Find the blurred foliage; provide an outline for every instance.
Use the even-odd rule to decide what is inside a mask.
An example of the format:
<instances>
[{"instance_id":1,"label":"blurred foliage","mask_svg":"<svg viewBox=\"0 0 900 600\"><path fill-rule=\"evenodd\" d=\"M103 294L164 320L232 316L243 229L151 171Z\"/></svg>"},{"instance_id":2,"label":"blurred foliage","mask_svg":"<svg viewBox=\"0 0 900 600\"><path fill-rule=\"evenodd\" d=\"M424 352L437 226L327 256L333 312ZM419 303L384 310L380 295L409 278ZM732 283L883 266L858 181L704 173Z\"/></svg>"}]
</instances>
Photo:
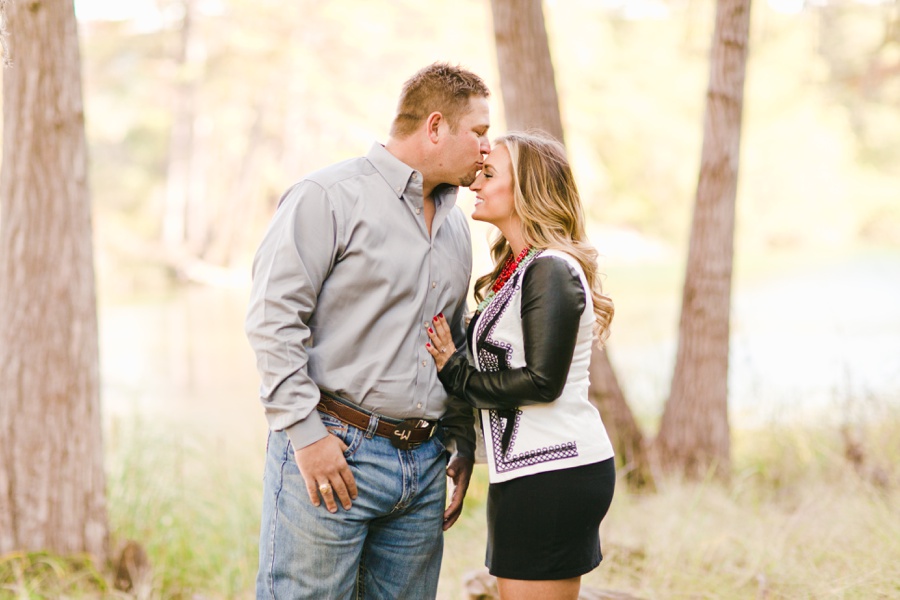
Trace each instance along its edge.
<instances>
[{"instance_id":1,"label":"blurred foliage","mask_svg":"<svg viewBox=\"0 0 900 600\"><path fill-rule=\"evenodd\" d=\"M418 68L436 59L462 64L482 74L493 90L499 90L488 1L480 0L422 2L226 0L194 0L193 51L185 62L178 59L186 0L148 0L153 18L81 22L94 202L102 261L141 260L160 236L176 91L189 89L193 137L190 158L192 202L200 203L212 238L207 248L226 245L228 252L199 252L208 262L244 268L282 191L304 173L366 151L373 140L384 141L402 81ZM900 246L900 26L900 4L896 3L811 3L784 13L786 2L754 4L738 203L738 253L869 241ZM546 0L545 9L570 152L592 222L631 230L675 249L685 245L698 170L714 2L595 2L591 0ZM237 234L216 241L223 219L239 210ZM504 131L500 98L492 98L495 134Z\"/></svg>"},{"instance_id":2,"label":"blurred foliage","mask_svg":"<svg viewBox=\"0 0 900 600\"><path fill-rule=\"evenodd\" d=\"M783 15L762 1L754 6L746 90L738 211L738 251L759 251L787 245L852 243L862 236L879 236L877 241L900 244L900 205L897 193L900 171L900 72L885 73L868 96L854 83L865 64L894 60L900 49L897 33L898 6L828 5ZM571 8L571 3L552 3L548 14L557 33L553 41L570 145L586 197L593 200L594 219L626 226L680 245L686 241L698 170L714 3L691 2L667 6L664 18L632 20L611 16L602 6ZM878 136L852 124L856 120L877 125Z\"/></svg>"}]
</instances>

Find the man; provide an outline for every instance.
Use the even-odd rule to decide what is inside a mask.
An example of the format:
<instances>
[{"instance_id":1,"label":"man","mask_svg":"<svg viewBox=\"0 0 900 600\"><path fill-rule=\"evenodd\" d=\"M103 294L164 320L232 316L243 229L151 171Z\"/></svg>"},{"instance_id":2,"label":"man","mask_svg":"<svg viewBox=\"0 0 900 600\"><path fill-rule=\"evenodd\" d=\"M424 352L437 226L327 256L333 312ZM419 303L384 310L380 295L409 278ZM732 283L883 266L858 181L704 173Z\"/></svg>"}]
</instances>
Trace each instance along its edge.
<instances>
[{"instance_id":1,"label":"man","mask_svg":"<svg viewBox=\"0 0 900 600\"><path fill-rule=\"evenodd\" d=\"M338 163L306 177L286 192L254 260L252 293L245 329L255 351L261 378L261 397L270 427L264 485L257 598L347 599L351 598L422 599L435 597L443 547L442 532L458 519L472 469L474 449L473 413L460 401L446 396L426 348L428 326L439 313L450 318L457 347L465 343L463 317L471 267L469 227L455 202L458 187L471 185L489 150L489 91L478 75L438 62L419 71L405 83L386 145L374 144L367 156ZM455 485L447 505L445 472ZM456 451L448 466L445 443Z\"/></svg>"}]
</instances>

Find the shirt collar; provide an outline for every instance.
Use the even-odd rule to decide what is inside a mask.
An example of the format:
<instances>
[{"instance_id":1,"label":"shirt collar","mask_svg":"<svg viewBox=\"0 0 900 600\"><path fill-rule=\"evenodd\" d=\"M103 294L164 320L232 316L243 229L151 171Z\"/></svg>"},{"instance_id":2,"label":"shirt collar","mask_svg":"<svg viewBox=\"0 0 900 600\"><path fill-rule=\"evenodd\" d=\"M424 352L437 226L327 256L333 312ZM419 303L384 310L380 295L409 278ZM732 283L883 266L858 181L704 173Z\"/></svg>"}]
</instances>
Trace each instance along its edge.
<instances>
[{"instance_id":1,"label":"shirt collar","mask_svg":"<svg viewBox=\"0 0 900 600\"><path fill-rule=\"evenodd\" d=\"M410 179L415 171L410 167L391 154L384 146L377 142L375 142L368 153L367 158L390 186L399 199L405 190Z\"/></svg>"},{"instance_id":2,"label":"shirt collar","mask_svg":"<svg viewBox=\"0 0 900 600\"><path fill-rule=\"evenodd\" d=\"M380 143L374 142L366 157L389 185L398 198L402 198L403 193L406 189L414 174L418 179L415 183L419 184L421 193L421 174L395 157ZM441 204L454 205L459 187L445 184L435 188L434 193L435 200Z\"/></svg>"}]
</instances>

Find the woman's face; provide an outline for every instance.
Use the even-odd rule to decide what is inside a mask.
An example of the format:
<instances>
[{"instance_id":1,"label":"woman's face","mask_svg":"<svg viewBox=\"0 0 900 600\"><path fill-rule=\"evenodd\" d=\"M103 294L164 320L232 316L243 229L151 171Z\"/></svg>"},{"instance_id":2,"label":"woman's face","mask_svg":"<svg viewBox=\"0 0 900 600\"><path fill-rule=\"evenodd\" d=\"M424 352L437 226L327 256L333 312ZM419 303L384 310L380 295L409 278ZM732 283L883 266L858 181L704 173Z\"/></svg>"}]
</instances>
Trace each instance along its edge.
<instances>
[{"instance_id":1,"label":"woman's face","mask_svg":"<svg viewBox=\"0 0 900 600\"><path fill-rule=\"evenodd\" d=\"M513 189L512 164L508 150L504 145L498 145L490 153L485 160L483 168L469 188L476 194L475 208L472 214L473 219L493 224L503 231L510 225L519 221L515 211Z\"/></svg>"}]
</instances>

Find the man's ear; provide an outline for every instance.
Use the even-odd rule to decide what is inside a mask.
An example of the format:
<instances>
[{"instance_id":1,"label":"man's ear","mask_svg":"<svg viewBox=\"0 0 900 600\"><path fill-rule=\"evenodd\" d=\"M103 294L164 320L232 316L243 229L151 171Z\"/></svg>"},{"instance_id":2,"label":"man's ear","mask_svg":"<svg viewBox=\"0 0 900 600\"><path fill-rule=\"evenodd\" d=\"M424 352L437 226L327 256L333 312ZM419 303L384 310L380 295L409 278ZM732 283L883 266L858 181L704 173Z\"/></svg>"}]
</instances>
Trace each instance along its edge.
<instances>
[{"instance_id":1,"label":"man's ear","mask_svg":"<svg viewBox=\"0 0 900 600\"><path fill-rule=\"evenodd\" d=\"M426 120L426 128L429 139L433 143L437 143L440 136L440 127L444 120L442 113L435 111L428 116Z\"/></svg>"}]
</instances>

